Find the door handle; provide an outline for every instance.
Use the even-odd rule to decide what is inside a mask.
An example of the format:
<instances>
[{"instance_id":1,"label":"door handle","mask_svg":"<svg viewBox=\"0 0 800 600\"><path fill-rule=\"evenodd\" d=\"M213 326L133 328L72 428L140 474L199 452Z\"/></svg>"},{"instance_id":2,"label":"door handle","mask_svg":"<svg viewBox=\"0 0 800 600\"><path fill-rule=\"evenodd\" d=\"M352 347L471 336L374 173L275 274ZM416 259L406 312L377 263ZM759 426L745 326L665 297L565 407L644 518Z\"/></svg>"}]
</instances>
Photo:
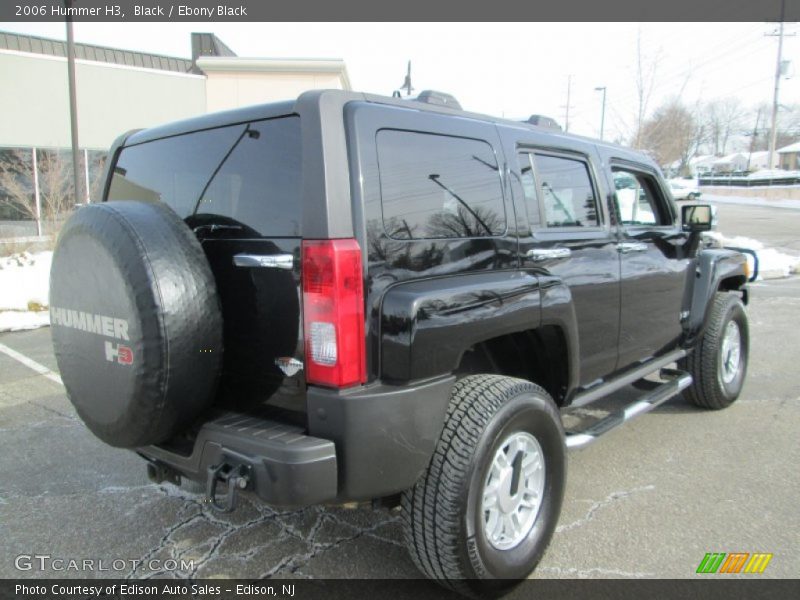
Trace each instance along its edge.
<instances>
[{"instance_id":1,"label":"door handle","mask_svg":"<svg viewBox=\"0 0 800 600\"><path fill-rule=\"evenodd\" d=\"M617 251L624 254L629 253L640 252L644 252L648 250L648 244L640 242L621 242L617 244Z\"/></svg>"},{"instance_id":2,"label":"door handle","mask_svg":"<svg viewBox=\"0 0 800 600\"><path fill-rule=\"evenodd\" d=\"M275 268L285 270L292 270L293 266L294 258L292 254L260 255L248 254L238 254L233 256L233 262L236 267L248 267Z\"/></svg>"},{"instance_id":3,"label":"door handle","mask_svg":"<svg viewBox=\"0 0 800 600\"><path fill-rule=\"evenodd\" d=\"M571 257L571 250L568 248L561 247L559 248L535 248L527 251L526 256L536 261L541 261L557 259L565 259Z\"/></svg>"}]
</instances>

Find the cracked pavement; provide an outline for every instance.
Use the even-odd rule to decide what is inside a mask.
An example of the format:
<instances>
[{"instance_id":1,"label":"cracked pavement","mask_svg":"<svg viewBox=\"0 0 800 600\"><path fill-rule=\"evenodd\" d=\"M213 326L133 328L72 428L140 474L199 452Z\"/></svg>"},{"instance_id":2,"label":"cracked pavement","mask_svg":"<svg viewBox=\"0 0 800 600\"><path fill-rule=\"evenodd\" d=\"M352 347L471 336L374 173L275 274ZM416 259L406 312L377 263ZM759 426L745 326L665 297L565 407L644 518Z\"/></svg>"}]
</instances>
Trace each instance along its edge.
<instances>
[{"instance_id":1,"label":"cracked pavement","mask_svg":"<svg viewBox=\"0 0 800 600\"><path fill-rule=\"evenodd\" d=\"M94 438L77 417L60 386L0 352L0 577L80 576L145 578L171 576L207 578L406 578L419 576L404 548L398 513L365 508L313 507L301 510L276 510L244 495L236 513L217 514L198 496L166 483L157 486L147 480L143 461L130 452L109 447ZM751 327L751 360L747 384L740 400L728 410L713 412L697 410L680 397L617 430L586 449L570 453L567 490L557 532L534 578L690 578L706 552L770 552L775 555L762 577L796 577L800 571L800 513L796 498L800 482L798 430L800 423L800 388L796 379L800 335L800 277L755 284L749 311ZM65 558L143 561L136 568L92 573L16 571L15 556L36 553ZM0 335L0 343L55 371L48 328ZM569 418L596 418L636 395L632 387ZM192 562L192 567L168 573L147 567L150 559ZM800 213L780 212L781 226L800 231ZM719 208L724 228L726 207ZM745 229L730 233L748 235Z\"/></svg>"}]
</instances>

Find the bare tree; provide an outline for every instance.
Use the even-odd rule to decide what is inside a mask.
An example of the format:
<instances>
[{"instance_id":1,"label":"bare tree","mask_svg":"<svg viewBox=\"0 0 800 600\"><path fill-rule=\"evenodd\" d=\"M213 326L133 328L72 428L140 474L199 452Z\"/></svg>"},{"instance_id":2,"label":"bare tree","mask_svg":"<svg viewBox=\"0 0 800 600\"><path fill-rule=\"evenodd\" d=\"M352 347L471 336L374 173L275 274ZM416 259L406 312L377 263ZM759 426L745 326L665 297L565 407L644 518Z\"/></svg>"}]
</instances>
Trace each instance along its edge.
<instances>
[{"instance_id":1,"label":"bare tree","mask_svg":"<svg viewBox=\"0 0 800 600\"><path fill-rule=\"evenodd\" d=\"M781 105L778 114L776 141L776 148L780 149L782 147L800 141L800 104L792 104L790 105ZM752 144L753 151L763 151L769 149L769 125L767 115L771 109L769 105L763 104L754 109L761 112L762 117L757 124L754 133L755 140Z\"/></svg>"},{"instance_id":2,"label":"bare tree","mask_svg":"<svg viewBox=\"0 0 800 600\"><path fill-rule=\"evenodd\" d=\"M31 153L18 150L12 150L4 153L0 158L0 194L0 204L10 207L14 212L32 220L37 218L34 198L32 157Z\"/></svg>"},{"instance_id":3,"label":"bare tree","mask_svg":"<svg viewBox=\"0 0 800 600\"><path fill-rule=\"evenodd\" d=\"M725 155L730 137L743 128L745 112L739 99L734 97L713 100L704 106L703 119L708 135L708 141L715 155Z\"/></svg>"},{"instance_id":4,"label":"bare tree","mask_svg":"<svg viewBox=\"0 0 800 600\"><path fill-rule=\"evenodd\" d=\"M680 171L685 171L688 165L689 160L698 150L705 137L703 125L699 122L688 108L677 98L673 98L662 105L655 111L652 117L644 122L638 136L643 146L650 151L659 164L666 166L678 160Z\"/></svg>"},{"instance_id":5,"label":"bare tree","mask_svg":"<svg viewBox=\"0 0 800 600\"><path fill-rule=\"evenodd\" d=\"M70 164L63 154L57 151L44 151L38 150L37 155L41 210L41 219L51 224L56 224L64 219L74 206L74 187L71 180ZM0 196L0 203L11 207L32 220L37 220L37 214L34 190L34 182L33 163L31 151L13 150L0 157L0 187L5 191Z\"/></svg>"},{"instance_id":6,"label":"bare tree","mask_svg":"<svg viewBox=\"0 0 800 600\"><path fill-rule=\"evenodd\" d=\"M657 71L661 56L660 50L652 57L648 58L643 55L641 36L641 27L637 33L635 82L636 90L637 110L635 128L635 135L633 143L633 148L642 148L643 142L641 137L644 121L655 84Z\"/></svg>"}]
</instances>

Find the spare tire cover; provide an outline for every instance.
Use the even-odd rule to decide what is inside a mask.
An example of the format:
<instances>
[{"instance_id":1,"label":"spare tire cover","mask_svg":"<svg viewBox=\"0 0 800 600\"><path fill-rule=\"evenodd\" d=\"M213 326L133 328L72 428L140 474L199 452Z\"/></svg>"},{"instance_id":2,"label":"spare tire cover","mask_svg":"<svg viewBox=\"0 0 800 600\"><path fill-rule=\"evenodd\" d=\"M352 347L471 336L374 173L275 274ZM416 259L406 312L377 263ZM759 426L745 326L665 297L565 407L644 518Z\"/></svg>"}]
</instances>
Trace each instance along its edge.
<instances>
[{"instance_id":1,"label":"spare tire cover","mask_svg":"<svg viewBox=\"0 0 800 600\"><path fill-rule=\"evenodd\" d=\"M199 416L214 398L222 360L222 317L214 279L200 244L188 226L165 204L121 201L90 205L79 209L63 226L54 253L50 276L50 310L52 335L58 367L69 397L81 418L95 435L112 446L132 448L166 441Z\"/></svg>"}]
</instances>

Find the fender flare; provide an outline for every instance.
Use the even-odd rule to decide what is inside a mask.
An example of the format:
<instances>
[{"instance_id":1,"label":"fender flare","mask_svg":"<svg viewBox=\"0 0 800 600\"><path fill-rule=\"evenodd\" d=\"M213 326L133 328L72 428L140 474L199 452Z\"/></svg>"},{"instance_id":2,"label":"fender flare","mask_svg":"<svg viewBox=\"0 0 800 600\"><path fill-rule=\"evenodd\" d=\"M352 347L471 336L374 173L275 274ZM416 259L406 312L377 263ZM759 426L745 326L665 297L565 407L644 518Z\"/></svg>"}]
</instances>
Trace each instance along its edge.
<instances>
[{"instance_id":1,"label":"fender flare","mask_svg":"<svg viewBox=\"0 0 800 600\"><path fill-rule=\"evenodd\" d=\"M689 314L685 329L685 345L690 346L701 336L705 328L711 307L714 294L721 288L724 281L731 280L733 284L731 289L738 289L743 291L747 281L747 264L746 257L741 252L725 249L706 249L699 252L695 262L695 271L690 270L690 274L693 278ZM745 303L747 302L747 293L743 294Z\"/></svg>"}]
</instances>

